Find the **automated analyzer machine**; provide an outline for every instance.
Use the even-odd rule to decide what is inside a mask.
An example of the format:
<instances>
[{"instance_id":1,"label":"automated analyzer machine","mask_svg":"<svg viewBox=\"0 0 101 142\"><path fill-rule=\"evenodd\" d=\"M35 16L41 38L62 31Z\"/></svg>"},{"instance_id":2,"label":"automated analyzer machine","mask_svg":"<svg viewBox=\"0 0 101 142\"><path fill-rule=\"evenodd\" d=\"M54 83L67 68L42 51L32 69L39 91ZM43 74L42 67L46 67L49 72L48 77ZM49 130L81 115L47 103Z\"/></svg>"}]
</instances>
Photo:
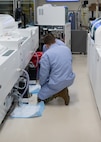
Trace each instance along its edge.
<instances>
[{"instance_id":1,"label":"automated analyzer machine","mask_svg":"<svg viewBox=\"0 0 101 142\"><path fill-rule=\"evenodd\" d=\"M12 103L13 99L13 95L15 95L15 92L11 90L19 80L20 77L23 73L24 72L27 74L26 72L25 69L29 63L33 55L37 49L38 47L39 36L38 35L38 27L36 26L29 27L25 29L18 29L17 23L14 20L10 15L5 15L1 14L0 17L0 58L0 123L2 122Z\"/></svg>"},{"instance_id":2,"label":"automated analyzer machine","mask_svg":"<svg viewBox=\"0 0 101 142\"><path fill-rule=\"evenodd\" d=\"M10 49L5 47L1 45L0 46L0 123L1 123L6 114L10 107L12 103L13 99L12 95L10 93L11 90L14 85L18 79L20 75L20 72L17 71L17 68L19 68L19 64L20 62L19 58L18 51L17 49Z\"/></svg>"},{"instance_id":3,"label":"automated analyzer machine","mask_svg":"<svg viewBox=\"0 0 101 142\"><path fill-rule=\"evenodd\" d=\"M90 31L88 35L88 61L89 75L90 76L93 87L95 87L95 77L94 77L96 73L95 72L97 71L93 71L97 69L95 68L96 64L96 52L101 50L101 18L97 18L97 19L91 22L90 27Z\"/></svg>"},{"instance_id":4,"label":"automated analyzer machine","mask_svg":"<svg viewBox=\"0 0 101 142\"><path fill-rule=\"evenodd\" d=\"M42 39L45 34L45 33L50 32L54 35L55 35L55 37L62 39L68 47L71 47L71 24L72 23L68 22L68 7L66 6L53 6L50 4L44 4L44 5L37 7L37 24L38 24L40 28L38 29L40 29L39 33L40 37L40 43L42 43L43 44L41 39ZM42 45L41 46L42 48Z\"/></svg>"},{"instance_id":5,"label":"automated analyzer machine","mask_svg":"<svg viewBox=\"0 0 101 142\"><path fill-rule=\"evenodd\" d=\"M45 4L43 5L38 7L37 10L37 24L40 25L51 25L49 24L54 25L63 25L68 22L68 7L64 6L53 6L50 4Z\"/></svg>"},{"instance_id":6,"label":"automated analyzer machine","mask_svg":"<svg viewBox=\"0 0 101 142\"><path fill-rule=\"evenodd\" d=\"M87 57L89 77L90 78L91 86L92 86L95 98L98 110L100 114L101 117L101 18L97 18L96 20L92 21L90 27L90 31L88 35L88 50Z\"/></svg>"}]
</instances>

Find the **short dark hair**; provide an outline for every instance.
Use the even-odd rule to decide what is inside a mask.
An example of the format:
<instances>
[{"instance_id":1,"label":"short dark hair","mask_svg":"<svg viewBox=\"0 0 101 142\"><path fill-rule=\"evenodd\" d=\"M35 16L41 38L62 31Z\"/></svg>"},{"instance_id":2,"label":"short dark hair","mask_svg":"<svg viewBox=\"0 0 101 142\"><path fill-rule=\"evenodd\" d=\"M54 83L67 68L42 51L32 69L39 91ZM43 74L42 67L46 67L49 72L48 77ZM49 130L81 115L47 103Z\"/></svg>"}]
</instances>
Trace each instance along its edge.
<instances>
[{"instance_id":1,"label":"short dark hair","mask_svg":"<svg viewBox=\"0 0 101 142\"><path fill-rule=\"evenodd\" d=\"M50 34L46 34L48 35L45 35L44 40L44 44L49 44L50 45L55 43L55 39L54 35Z\"/></svg>"}]
</instances>

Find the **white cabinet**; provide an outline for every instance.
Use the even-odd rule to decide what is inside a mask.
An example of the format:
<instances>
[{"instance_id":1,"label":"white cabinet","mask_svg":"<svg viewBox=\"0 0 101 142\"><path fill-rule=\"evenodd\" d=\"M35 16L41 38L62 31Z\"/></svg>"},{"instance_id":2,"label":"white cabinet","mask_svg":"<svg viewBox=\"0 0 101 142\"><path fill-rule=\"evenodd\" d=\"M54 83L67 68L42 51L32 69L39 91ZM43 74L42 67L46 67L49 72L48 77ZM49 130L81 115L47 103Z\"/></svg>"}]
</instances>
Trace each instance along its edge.
<instances>
[{"instance_id":1,"label":"white cabinet","mask_svg":"<svg viewBox=\"0 0 101 142\"><path fill-rule=\"evenodd\" d=\"M93 91L97 107L98 107L98 110L101 117L101 47L97 48L94 43L93 40L92 41L88 35L88 44L87 53L88 51L87 55L87 59L88 67L89 76L91 83L91 84Z\"/></svg>"},{"instance_id":2,"label":"white cabinet","mask_svg":"<svg viewBox=\"0 0 101 142\"><path fill-rule=\"evenodd\" d=\"M97 55L95 54L97 54L95 46L93 40L91 40L91 39L88 35L88 41L89 39L88 46L88 55L87 53L88 57L88 70L91 83L93 90L95 93L95 89L93 88L95 88L96 80L96 65L97 59L96 61L97 56L96 58Z\"/></svg>"},{"instance_id":3,"label":"white cabinet","mask_svg":"<svg viewBox=\"0 0 101 142\"><path fill-rule=\"evenodd\" d=\"M94 92L97 105L97 106L101 117L101 49L98 49L97 52L97 56L96 60L97 58L96 67L96 84L94 89L96 91Z\"/></svg>"}]
</instances>

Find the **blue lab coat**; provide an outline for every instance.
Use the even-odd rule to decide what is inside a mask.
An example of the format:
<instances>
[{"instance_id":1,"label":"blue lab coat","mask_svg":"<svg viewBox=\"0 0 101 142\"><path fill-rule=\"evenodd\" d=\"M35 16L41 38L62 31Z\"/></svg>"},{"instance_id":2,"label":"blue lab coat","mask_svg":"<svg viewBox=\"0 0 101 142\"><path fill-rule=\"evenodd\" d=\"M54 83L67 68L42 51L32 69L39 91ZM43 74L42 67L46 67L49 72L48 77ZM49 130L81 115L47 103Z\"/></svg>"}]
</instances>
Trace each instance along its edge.
<instances>
[{"instance_id":1,"label":"blue lab coat","mask_svg":"<svg viewBox=\"0 0 101 142\"><path fill-rule=\"evenodd\" d=\"M39 82L41 86L41 88L39 92L38 97L42 100L44 100L57 93L66 87L67 87L71 86L74 80L75 76L75 75L72 70L72 57L71 52L69 48L63 45L59 45L55 43L56 44L52 44L49 48L42 56L40 62L39 80Z\"/></svg>"},{"instance_id":2,"label":"blue lab coat","mask_svg":"<svg viewBox=\"0 0 101 142\"><path fill-rule=\"evenodd\" d=\"M59 39L55 39L56 43L59 45L65 45L65 43ZM44 53L47 49L47 48L45 44L43 45L43 49L42 49Z\"/></svg>"}]
</instances>

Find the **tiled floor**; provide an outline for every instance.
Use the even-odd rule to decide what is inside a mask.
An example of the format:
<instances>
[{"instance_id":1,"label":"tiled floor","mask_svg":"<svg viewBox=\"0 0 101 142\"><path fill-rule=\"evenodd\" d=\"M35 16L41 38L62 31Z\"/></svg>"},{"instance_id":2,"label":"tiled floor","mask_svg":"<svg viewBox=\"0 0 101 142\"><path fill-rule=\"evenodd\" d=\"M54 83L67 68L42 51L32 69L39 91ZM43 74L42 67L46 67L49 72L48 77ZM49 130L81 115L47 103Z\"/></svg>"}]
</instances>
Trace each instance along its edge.
<instances>
[{"instance_id":1,"label":"tiled floor","mask_svg":"<svg viewBox=\"0 0 101 142\"><path fill-rule=\"evenodd\" d=\"M74 83L69 89L71 100L69 106L65 106L63 101L62 99L58 99L54 100L46 106L45 105L45 110L42 117L37 118L25 119L8 119L0 132L0 142L101 142L101 123L92 92L88 76L87 67L87 59L86 55L73 55L73 67L74 71L76 74L76 78Z\"/></svg>"}]
</instances>

